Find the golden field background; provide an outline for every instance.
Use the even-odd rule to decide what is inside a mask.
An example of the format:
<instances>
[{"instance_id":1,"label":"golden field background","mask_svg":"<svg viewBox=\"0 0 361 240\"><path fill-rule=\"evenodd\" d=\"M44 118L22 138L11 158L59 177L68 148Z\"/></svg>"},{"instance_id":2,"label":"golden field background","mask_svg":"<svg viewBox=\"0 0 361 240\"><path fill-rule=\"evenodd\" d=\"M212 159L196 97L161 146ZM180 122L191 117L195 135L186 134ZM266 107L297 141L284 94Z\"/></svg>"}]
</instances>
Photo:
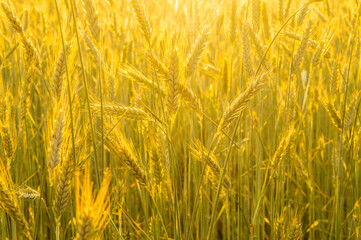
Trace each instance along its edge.
<instances>
[{"instance_id":1,"label":"golden field background","mask_svg":"<svg viewBox=\"0 0 361 240\"><path fill-rule=\"evenodd\" d=\"M0 101L0 239L284 239L359 239L361 234L360 112L361 5L359 1L315 0L248 0L46 0L41 1L1 0L0 64L1 68Z\"/></svg>"}]
</instances>

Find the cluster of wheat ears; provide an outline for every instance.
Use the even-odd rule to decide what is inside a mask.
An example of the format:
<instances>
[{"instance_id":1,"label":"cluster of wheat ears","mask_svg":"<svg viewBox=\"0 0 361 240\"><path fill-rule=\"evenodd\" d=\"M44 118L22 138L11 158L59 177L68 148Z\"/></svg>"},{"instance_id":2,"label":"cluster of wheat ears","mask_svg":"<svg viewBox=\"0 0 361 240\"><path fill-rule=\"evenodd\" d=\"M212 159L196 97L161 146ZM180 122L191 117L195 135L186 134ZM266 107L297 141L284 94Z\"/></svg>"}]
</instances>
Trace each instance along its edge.
<instances>
[{"instance_id":1,"label":"cluster of wheat ears","mask_svg":"<svg viewBox=\"0 0 361 240\"><path fill-rule=\"evenodd\" d=\"M0 135L0 239L121 239L228 239L361 239L361 206L360 109L361 3L357 0L36 0L0 0Z\"/></svg>"}]
</instances>

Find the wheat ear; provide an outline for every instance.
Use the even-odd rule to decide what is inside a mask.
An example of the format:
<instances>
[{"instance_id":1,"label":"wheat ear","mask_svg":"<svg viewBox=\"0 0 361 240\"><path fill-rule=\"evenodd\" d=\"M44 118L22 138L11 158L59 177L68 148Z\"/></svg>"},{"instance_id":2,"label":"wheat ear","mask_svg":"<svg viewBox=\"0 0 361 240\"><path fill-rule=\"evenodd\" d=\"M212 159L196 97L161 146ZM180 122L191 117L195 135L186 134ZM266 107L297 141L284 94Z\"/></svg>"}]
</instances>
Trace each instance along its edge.
<instances>
[{"instance_id":1,"label":"wheat ear","mask_svg":"<svg viewBox=\"0 0 361 240\"><path fill-rule=\"evenodd\" d=\"M338 128L340 131L342 128L342 122L341 118L332 101L332 100L326 97L322 100L322 103L324 107L331 119L331 120L337 129Z\"/></svg>"},{"instance_id":2,"label":"wheat ear","mask_svg":"<svg viewBox=\"0 0 361 240\"><path fill-rule=\"evenodd\" d=\"M155 82L154 82L145 76L138 70L134 67L128 64L124 63L122 63L118 69L117 69L120 74L124 76L129 78L134 81L149 89L155 89L155 90L160 92L160 94L165 95L164 90Z\"/></svg>"},{"instance_id":3,"label":"wheat ear","mask_svg":"<svg viewBox=\"0 0 361 240\"><path fill-rule=\"evenodd\" d=\"M20 23L20 22L13 13L9 6L3 2L2 1L1 6L6 16L8 21L13 29L19 34L21 41L23 47L24 47L26 54L26 67L30 67L30 64L35 63L35 65L38 69L40 66L40 58L38 53L36 49L29 39L25 34L23 28Z\"/></svg>"},{"instance_id":4,"label":"wheat ear","mask_svg":"<svg viewBox=\"0 0 361 240\"><path fill-rule=\"evenodd\" d=\"M56 98L59 101L61 97L63 85L63 80L66 69L66 65L65 65L67 61L66 58L68 58L71 49L71 45L70 43L66 43L65 45L65 49L62 48L59 54L54 72L53 79L52 88Z\"/></svg>"},{"instance_id":5,"label":"wheat ear","mask_svg":"<svg viewBox=\"0 0 361 240\"><path fill-rule=\"evenodd\" d=\"M253 80L251 82L245 90L241 93L240 93L236 99L232 101L232 102L225 112L224 112L220 122L217 130L217 134L220 134L225 128L229 126L232 122L241 112L246 106L246 105L257 93L264 85L264 80L266 77L268 73L262 73L264 74L258 76Z\"/></svg>"},{"instance_id":6,"label":"wheat ear","mask_svg":"<svg viewBox=\"0 0 361 240\"><path fill-rule=\"evenodd\" d=\"M247 22L244 22L242 26L241 36L242 42L242 59L243 67L245 70L246 75L247 73L247 77L252 77L253 75L253 64L251 50L251 46L249 38L250 34L250 28Z\"/></svg>"},{"instance_id":7,"label":"wheat ear","mask_svg":"<svg viewBox=\"0 0 361 240\"><path fill-rule=\"evenodd\" d=\"M74 162L73 158L69 156L64 162L62 166L57 184L55 198L54 210L57 217L58 218L60 218L67 206L69 200L71 188L71 183L73 175L73 168L74 170L73 162Z\"/></svg>"},{"instance_id":8,"label":"wheat ear","mask_svg":"<svg viewBox=\"0 0 361 240\"><path fill-rule=\"evenodd\" d=\"M261 4L260 0L252 0L252 20L253 26L256 32L258 32L260 27L260 17L261 13L260 8L261 10Z\"/></svg>"},{"instance_id":9,"label":"wheat ear","mask_svg":"<svg viewBox=\"0 0 361 240\"><path fill-rule=\"evenodd\" d=\"M103 109L104 113L108 115L126 119L135 120L145 120L149 119L149 117L142 109L135 107L125 107L117 105L114 103L109 104L105 103L104 105L103 103ZM91 103L91 108L96 114L100 114L101 112L101 105L98 103L93 103L92 105Z\"/></svg>"},{"instance_id":10,"label":"wheat ear","mask_svg":"<svg viewBox=\"0 0 361 240\"><path fill-rule=\"evenodd\" d=\"M113 151L118 159L126 165L131 173L138 182L143 185L146 185L146 180L147 178L145 172L137 162L136 158L130 149L129 145L128 144L122 134L119 130L115 129L106 139L107 146Z\"/></svg>"},{"instance_id":11,"label":"wheat ear","mask_svg":"<svg viewBox=\"0 0 361 240\"><path fill-rule=\"evenodd\" d=\"M150 46L151 40L151 30L150 23L148 19L148 17L145 11L143 3L142 4L141 0L130 0L130 2L138 20L139 24L140 27L146 40Z\"/></svg>"},{"instance_id":12,"label":"wheat ear","mask_svg":"<svg viewBox=\"0 0 361 240\"><path fill-rule=\"evenodd\" d=\"M182 84L179 84L179 91L181 96L187 103L189 107L190 107L197 112L200 113L202 112L201 108L201 104L199 99L197 97L193 92L192 90Z\"/></svg>"},{"instance_id":13,"label":"wheat ear","mask_svg":"<svg viewBox=\"0 0 361 240\"><path fill-rule=\"evenodd\" d=\"M178 108L179 88L179 57L178 50L174 49L171 55L171 57L169 69L169 77L167 83L168 88L167 95L167 105L168 113L170 117L176 112Z\"/></svg>"},{"instance_id":14,"label":"wheat ear","mask_svg":"<svg viewBox=\"0 0 361 240\"><path fill-rule=\"evenodd\" d=\"M50 159L49 160L49 169L51 174L52 174L56 166L59 164L61 156L61 152L63 140L65 123L64 115L62 111L59 111L54 122L54 128L52 133L51 146L49 152Z\"/></svg>"},{"instance_id":15,"label":"wheat ear","mask_svg":"<svg viewBox=\"0 0 361 240\"><path fill-rule=\"evenodd\" d=\"M202 31L197 38L194 44L190 53L187 58L185 66L185 77L187 78L191 76L195 70L197 66L203 52L207 44L210 35L209 30L209 25L206 25L202 30Z\"/></svg>"},{"instance_id":16,"label":"wheat ear","mask_svg":"<svg viewBox=\"0 0 361 240\"><path fill-rule=\"evenodd\" d=\"M306 28L303 33L301 42L297 50L292 62L291 72L294 74L298 69L301 63L306 52L307 47L309 40L312 28L312 21L309 21L309 22L306 27Z\"/></svg>"},{"instance_id":17,"label":"wheat ear","mask_svg":"<svg viewBox=\"0 0 361 240\"><path fill-rule=\"evenodd\" d=\"M100 38L100 29L98 16L93 0L83 0L83 5L86 15L87 18L90 31L91 32L93 37L96 41L97 42L99 42Z\"/></svg>"}]
</instances>

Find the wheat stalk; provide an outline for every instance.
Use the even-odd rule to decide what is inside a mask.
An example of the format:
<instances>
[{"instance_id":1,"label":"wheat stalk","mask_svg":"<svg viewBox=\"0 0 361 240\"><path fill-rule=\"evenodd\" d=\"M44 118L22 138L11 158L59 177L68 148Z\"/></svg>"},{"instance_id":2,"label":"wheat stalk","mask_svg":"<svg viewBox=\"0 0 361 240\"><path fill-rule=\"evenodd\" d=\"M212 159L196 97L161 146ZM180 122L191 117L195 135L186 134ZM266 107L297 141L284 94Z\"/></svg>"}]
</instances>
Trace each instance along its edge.
<instances>
[{"instance_id":1,"label":"wheat stalk","mask_svg":"<svg viewBox=\"0 0 361 240\"><path fill-rule=\"evenodd\" d=\"M94 44L90 37L86 34L84 34L84 38L87 45L90 50L90 51L97 63L99 63L99 51L95 45Z\"/></svg>"},{"instance_id":2,"label":"wheat stalk","mask_svg":"<svg viewBox=\"0 0 361 240\"><path fill-rule=\"evenodd\" d=\"M222 79L222 91L224 95L227 95L229 86L228 65L228 61L226 57L224 60L223 68Z\"/></svg>"},{"instance_id":3,"label":"wheat stalk","mask_svg":"<svg viewBox=\"0 0 361 240\"><path fill-rule=\"evenodd\" d=\"M295 136L296 132L296 130L292 125L285 134L278 147L276 151L273 156L271 163L274 168L276 168L279 164L279 163L283 161L286 156L290 153L291 148L293 144L293 140Z\"/></svg>"},{"instance_id":4,"label":"wheat stalk","mask_svg":"<svg viewBox=\"0 0 361 240\"><path fill-rule=\"evenodd\" d=\"M301 26L304 21L306 17L309 12L309 5L305 5L305 6L301 11L298 16L297 22L298 26ZM307 0L304 0L303 3L304 4L305 4Z\"/></svg>"}]
</instances>

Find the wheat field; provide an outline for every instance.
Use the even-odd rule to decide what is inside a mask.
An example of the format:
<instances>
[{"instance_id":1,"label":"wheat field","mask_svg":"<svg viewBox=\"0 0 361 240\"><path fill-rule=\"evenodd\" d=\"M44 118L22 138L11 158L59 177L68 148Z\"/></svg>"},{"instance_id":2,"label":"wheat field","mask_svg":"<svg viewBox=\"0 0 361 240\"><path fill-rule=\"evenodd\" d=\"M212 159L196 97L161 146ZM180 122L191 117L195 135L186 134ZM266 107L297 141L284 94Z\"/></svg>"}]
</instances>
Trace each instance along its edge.
<instances>
[{"instance_id":1,"label":"wheat field","mask_svg":"<svg viewBox=\"0 0 361 240\"><path fill-rule=\"evenodd\" d=\"M235 239L318 240L361 239L361 132L360 111L361 2L356 0L59 0L0 0L0 239L8 240L27 239L120 239L175 239L196 240Z\"/></svg>"}]
</instances>

